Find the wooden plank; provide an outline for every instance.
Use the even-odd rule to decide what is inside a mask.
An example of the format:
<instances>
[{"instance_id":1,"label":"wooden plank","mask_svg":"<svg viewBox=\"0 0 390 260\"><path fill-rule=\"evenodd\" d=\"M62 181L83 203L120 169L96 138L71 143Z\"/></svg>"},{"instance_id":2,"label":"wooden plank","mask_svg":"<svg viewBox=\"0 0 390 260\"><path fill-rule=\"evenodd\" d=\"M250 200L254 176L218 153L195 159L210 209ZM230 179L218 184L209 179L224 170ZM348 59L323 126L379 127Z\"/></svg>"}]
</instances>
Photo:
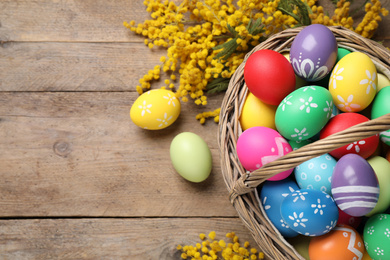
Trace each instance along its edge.
<instances>
[{"instance_id":1,"label":"wooden plank","mask_svg":"<svg viewBox=\"0 0 390 260\"><path fill-rule=\"evenodd\" d=\"M6 0L0 2L0 20L1 24L0 29L0 41L27 41L38 42L36 41L66 42L70 41L75 42L143 42L142 38L136 36L123 26L123 22L133 20L140 22L150 18L150 14L146 10L143 1L111 0L112 1L101 0L97 1L93 0L74 0L60 1L44 0L30 1L26 0L22 1Z\"/></svg>"},{"instance_id":2,"label":"wooden plank","mask_svg":"<svg viewBox=\"0 0 390 260\"><path fill-rule=\"evenodd\" d=\"M159 219L42 219L10 220L0 220L0 259L130 259L134 260L141 259L154 259L165 260L180 259L180 252L175 248L178 244L194 246L201 241L199 237L200 232L207 234L211 231L216 231L217 238L229 241L224 235L229 232L236 232L242 245L247 240L251 246L257 248L256 244L241 222L238 218L212 218L208 219L200 218L163 218Z\"/></svg>"},{"instance_id":3,"label":"wooden plank","mask_svg":"<svg viewBox=\"0 0 390 260\"><path fill-rule=\"evenodd\" d=\"M127 21L134 20L139 23L150 18L150 13L148 13L142 1L113 0L109 1L101 0L97 1L91 0L78 0L56 1L46 0L30 1L26 0L22 1L4 0L0 2L0 20L1 24L0 29L0 41L4 42L9 41L53 41L57 42L61 41L84 42L143 42L143 38L129 32L123 25L123 21ZM375 38L377 40L385 42L385 46L390 46L389 37L390 15L383 18ZM324 9L332 15L334 7L329 0L321 0L320 4L326 8ZM362 20L363 11L353 14L356 21L355 25ZM357 1L352 4L351 10L361 7L362 1ZM383 0L382 5L389 8L389 3Z\"/></svg>"},{"instance_id":4,"label":"wooden plank","mask_svg":"<svg viewBox=\"0 0 390 260\"><path fill-rule=\"evenodd\" d=\"M151 50L142 43L53 43L43 43L7 43L0 50L0 91L135 91L135 87L139 84L139 79L151 69L160 64L159 57L167 53L162 50ZM161 80L157 87L166 85ZM170 76L162 73L162 78Z\"/></svg>"},{"instance_id":5,"label":"wooden plank","mask_svg":"<svg viewBox=\"0 0 390 260\"><path fill-rule=\"evenodd\" d=\"M228 200L228 192L221 175L217 139L217 125L213 122L208 122L204 127L195 120L195 115L205 109L189 103L182 105L182 112L177 122L170 127L160 131L146 131L134 125L129 118L129 108L139 94L132 92L125 93L111 92L59 92L52 93L4 92L0 94L0 166L0 215L4 217L25 216L236 216L236 212ZM199 184L187 182L177 174L170 163L169 150L170 143L174 136L185 131L194 132L202 137L208 144L212 152L213 160L213 170L209 179ZM217 96L210 101L208 108L217 108L220 104L222 96Z\"/></svg>"}]
</instances>

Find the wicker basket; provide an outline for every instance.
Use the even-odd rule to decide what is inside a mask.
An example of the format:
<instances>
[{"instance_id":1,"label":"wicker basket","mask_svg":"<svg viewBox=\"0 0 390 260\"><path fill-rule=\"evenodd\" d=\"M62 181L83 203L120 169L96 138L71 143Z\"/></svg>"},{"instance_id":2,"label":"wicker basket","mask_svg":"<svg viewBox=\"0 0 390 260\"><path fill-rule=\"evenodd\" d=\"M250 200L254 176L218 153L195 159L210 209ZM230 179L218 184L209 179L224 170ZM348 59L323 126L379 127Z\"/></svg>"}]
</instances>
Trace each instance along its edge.
<instances>
[{"instance_id":1,"label":"wicker basket","mask_svg":"<svg viewBox=\"0 0 390 260\"><path fill-rule=\"evenodd\" d=\"M345 145L368 137L390 128L390 113L379 118L352 127L294 151L276 160L249 174L244 169L240 163L236 153L236 142L242 131L239 119L248 90L244 81L243 71L247 58L254 52L261 49L269 49L279 52L288 51L295 37L304 27L288 29L271 37L254 48L246 57L231 79L221 107L218 140L220 151L222 173L230 195L230 199L238 214L254 238L260 249L271 259L303 259L273 226L265 214L257 195L256 187L269 178L280 172L293 168L305 161L331 151ZM372 59L376 66L378 71L390 78L390 52L378 43L363 37L343 27L328 27L334 34L339 46L354 51L364 52Z\"/></svg>"}]
</instances>

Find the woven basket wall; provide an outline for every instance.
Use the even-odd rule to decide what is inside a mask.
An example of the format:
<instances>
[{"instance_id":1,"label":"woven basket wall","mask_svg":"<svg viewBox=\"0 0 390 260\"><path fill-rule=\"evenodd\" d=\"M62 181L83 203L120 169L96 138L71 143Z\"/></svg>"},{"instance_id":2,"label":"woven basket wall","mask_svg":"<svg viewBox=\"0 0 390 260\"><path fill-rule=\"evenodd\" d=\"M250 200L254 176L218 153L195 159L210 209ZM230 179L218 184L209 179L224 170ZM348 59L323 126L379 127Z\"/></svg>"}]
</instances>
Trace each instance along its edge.
<instances>
[{"instance_id":1,"label":"woven basket wall","mask_svg":"<svg viewBox=\"0 0 390 260\"><path fill-rule=\"evenodd\" d=\"M345 145L371 136L383 131L390 129L390 113L381 117L347 129L294 151L274 161L251 173L247 173L240 163L236 153L236 142L242 131L239 121L240 114L248 91L244 81L243 73L246 60L253 52L262 49L270 49L281 53L289 50L295 37L304 27L288 29L271 37L257 46L250 52L232 77L221 107L218 140L220 150L221 166L223 177L230 195L230 200L247 228L251 233L259 247L269 259L303 259L285 239L280 234L269 221L265 214L257 195L256 189L262 182L278 173L295 167L305 161L331 151ZM343 27L329 27L335 36L339 46L349 50L363 52L371 58L376 66L378 71L390 78L390 52L378 43L363 37Z\"/></svg>"}]
</instances>

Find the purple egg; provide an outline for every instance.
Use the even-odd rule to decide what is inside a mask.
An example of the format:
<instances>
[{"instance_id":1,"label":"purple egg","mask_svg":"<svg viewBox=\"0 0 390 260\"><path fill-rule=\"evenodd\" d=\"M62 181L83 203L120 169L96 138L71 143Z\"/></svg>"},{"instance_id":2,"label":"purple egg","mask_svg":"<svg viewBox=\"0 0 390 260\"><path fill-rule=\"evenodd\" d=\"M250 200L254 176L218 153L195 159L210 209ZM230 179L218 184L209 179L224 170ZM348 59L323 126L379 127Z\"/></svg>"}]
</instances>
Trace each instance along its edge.
<instances>
[{"instance_id":1,"label":"purple egg","mask_svg":"<svg viewBox=\"0 0 390 260\"><path fill-rule=\"evenodd\" d=\"M373 169L365 159L359 155L355 154L347 154L340 158L336 165L332 176L331 187L331 191L334 199L337 205L341 210L350 215L356 217L368 214L375 206L379 197L379 186L377 177Z\"/></svg>"},{"instance_id":2,"label":"purple egg","mask_svg":"<svg viewBox=\"0 0 390 260\"><path fill-rule=\"evenodd\" d=\"M338 48L336 39L331 30L325 26L320 24L313 24L308 26L299 32L294 40L293 40L290 52L290 57L291 63L296 74L307 81L317 81L323 79L326 75L330 73L336 61L337 57Z\"/></svg>"}]
</instances>

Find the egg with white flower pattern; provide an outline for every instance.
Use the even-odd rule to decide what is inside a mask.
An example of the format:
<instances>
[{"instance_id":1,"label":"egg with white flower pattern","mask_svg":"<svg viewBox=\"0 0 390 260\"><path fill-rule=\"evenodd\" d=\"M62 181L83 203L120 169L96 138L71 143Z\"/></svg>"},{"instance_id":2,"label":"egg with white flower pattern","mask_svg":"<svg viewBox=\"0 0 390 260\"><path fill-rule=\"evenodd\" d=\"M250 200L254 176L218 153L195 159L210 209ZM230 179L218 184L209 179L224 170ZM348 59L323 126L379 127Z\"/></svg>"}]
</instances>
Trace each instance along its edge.
<instances>
[{"instance_id":1,"label":"egg with white flower pattern","mask_svg":"<svg viewBox=\"0 0 390 260\"><path fill-rule=\"evenodd\" d=\"M155 89L144 93L137 98L133 104L130 110L130 116L132 121L138 126L144 129L152 130L156 130L165 128L171 125L178 117L180 113L181 106L179 100L175 96L175 94L171 91L163 89Z\"/></svg>"},{"instance_id":2,"label":"egg with white flower pattern","mask_svg":"<svg viewBox=\"0 0 390 260\"><path fill-rule=\"evenodd\" d=\"M365 244L365 247L368 253L373 260L381 260L390 259L390 214L376 214L368 219L364 227L363 235L363 239Z\"/></svg>"},{"instance_id":3,"label":"egg with white flower pattern","mask_svg":"<svg viewBox=\"0 0 390 260\"><path fill-rule=\"evenodd\" d=\"M374 64L368 55L360 52L353 52L346 55L337 63L332 71L329 82L329 90L338 109L344 112L358 112L368 107L376 95L378 82L377 70Z\"/></svg>"},{"instance_id":4,"label":"egg with white flower pattern","mask_svg":"<svg viewBox=\"0 0 390 260\"><path fill-rule=\"evenodd\" d=\"M332 116L333 104L332 98L328 90L319 86L307 86L298 89L287 95L277 108L275 116L275 120L276 128L283 137L289 140L300 141L308 139L316 135L325 125Z\"/></svg>"},{"instance_id":5,"label":"egg with white flower pattern","mask_svg":"<svg viewBox=\"0 0 390 260\"><path fill-rule=\"evenodd\" d=\"M293 192L299 189L298 185L290 178L288 178L278 181L265 181L261 189L257 189L260 193L260 197L261 203L267 216L271 222L281 234L285 237L293 237L298 235L298 233L292 230L285 222L282 218L280 210L281 204L284 198Z\"/></svg>"},{"instance_id":6,"label":"egg with white flower pattern","mask_svg":"<svg viewBox=\"0 0 390 260\"><path fill-rule=\"evenodd\" d=\"M327 233L336 226L338 218L338 209L336 203L330 195L322 191L310 189L301 189L293 192L285 197L281 205L281 215L283 219L291 229L305 236L319 236Z\"/></svg>"}]
</instances>

